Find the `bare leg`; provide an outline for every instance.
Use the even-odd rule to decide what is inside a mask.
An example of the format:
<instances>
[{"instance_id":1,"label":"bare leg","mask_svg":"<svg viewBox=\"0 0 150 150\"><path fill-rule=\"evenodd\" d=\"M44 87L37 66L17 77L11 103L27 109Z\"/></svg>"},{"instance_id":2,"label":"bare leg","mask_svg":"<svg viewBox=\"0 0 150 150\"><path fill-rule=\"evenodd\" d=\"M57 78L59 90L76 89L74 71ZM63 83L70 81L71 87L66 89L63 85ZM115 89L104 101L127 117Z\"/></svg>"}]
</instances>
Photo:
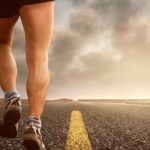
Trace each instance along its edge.
<instances>
[{"instance_id":1,"label":"bare leg","mask_svg":"<svg viewBox=\"0 0 150 150\"><path fill-rule=\"evenodd\" d=\"M12 39L13 29L14 25L18 19L18 17L17 15L10 18L6 19L4 19L0 18L0 85L4 91L17 88L16 87L16 83L17 71L16 64L14 58L14 57L11 50L12 46Z\"/></svg>"},{"instance_id":2,"label":"bare leg","mask_svg":"<svg viewBox=\"0 0 150 150\"><path fill-rule=\"evenodd\" d=\"M43 110L45 99L47 95L49 82L50 79L48 65L48 51L49 45L51 41L52 36L53 24L53 19L54 3L52 2L47 2L43 3L35 4L31 5L27 5L23 6L20 10L20 14L23 25L25 31L26 43L26 57L28 68L28 74L27 87L26 85L27 90L29 105L29 115L32 115L38 118L40 118L41 115Z\"/></svg>"}]
</instances>

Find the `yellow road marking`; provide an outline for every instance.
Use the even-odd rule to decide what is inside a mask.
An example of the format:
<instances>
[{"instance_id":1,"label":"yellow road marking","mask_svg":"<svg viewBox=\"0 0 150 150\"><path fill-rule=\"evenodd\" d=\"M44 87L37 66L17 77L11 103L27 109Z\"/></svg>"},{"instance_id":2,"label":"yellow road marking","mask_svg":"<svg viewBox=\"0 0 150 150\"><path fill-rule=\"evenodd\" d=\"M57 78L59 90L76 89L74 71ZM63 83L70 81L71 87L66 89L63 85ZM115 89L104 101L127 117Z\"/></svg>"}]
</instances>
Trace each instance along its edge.
<instances>
[{"instance_id":1,"label":"yellow road marking","mask_svg":"<svg viewBox=\"0 0 150 150\"><path fill-rule=\"evenodd\" d=\"M92 150L91 144L89 139L88 136L86 129L83 122L82 116L80 112L81 111L72 111L71 118L71 120L68 134L68 138L66 144L65 150Z\"/></svg>"}]
</instances>

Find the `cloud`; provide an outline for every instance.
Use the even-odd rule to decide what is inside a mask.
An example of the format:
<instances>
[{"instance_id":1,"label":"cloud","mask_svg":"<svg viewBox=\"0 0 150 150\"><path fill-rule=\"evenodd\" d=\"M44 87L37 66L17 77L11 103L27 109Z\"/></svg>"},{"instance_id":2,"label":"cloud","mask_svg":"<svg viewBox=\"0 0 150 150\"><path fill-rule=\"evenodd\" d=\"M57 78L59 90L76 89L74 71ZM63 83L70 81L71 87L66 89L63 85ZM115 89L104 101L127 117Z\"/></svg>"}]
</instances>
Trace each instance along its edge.
<instances>
[{"instance_id":1,"label":"cloud","mask_svg":"<svg viewBox=\"0 0 150 150\"><path fill-rule=\"evenodd\" d=\"M119 86L118 91L122 87L128 87L131 85L133 91L136 90L136 86L141 86L144 84L146 88L144 77L148 82L147 74L150 74L147 68L150 62L148 58L149 54L149 39L150 41L149 32L149 16L148 14L149 10L145 9L145 5L149 6L149 2L144 0L145 1L127 0L100 0L102 1L95 0L91 1L87 0L80 1L76 0L72 0L73 8L70 17L70 24L69 33L77 33L80 40L78 43L79 47L75 49L73 48L71 59L67 59L67 66L59 70L65 70L64 74L61 74L61 80L63 81L60 85L64 83L71 84L78 86L80 91L81 82L86 86L88 85L95 84L95 85L95 89L99 87L106 87L106 91L115 84ZM129 96L131 93L126 89L124 96ZM67 34L63 36L65 37L67 42L68 37ZM56 39L56 43L62 43ZM103 43L107 43L107 40L109 44L105 44L102 46ZM72 63L72 67L68 67ZM102 85L97 86L98 83ZM76 38L72 39L76 41ZM93 47L91 45L97 45ZM54 68L54 72L57 73ZM109 34L108 38L106 35ZM70 51L72 48L70 46ZM63 55L61 57L65 58ZM65 46L62 48L65 49ZM52 62L55 64L55 61ZM83 51L90 51L86 52Z\"/></svg>"},{"instance_id":2,"label":"cloud","mask_svg":"<svg viewBox=\"0 0 150 150\"><path fill-rule=\"evenodd\" d=\"M150 53L149 49L150 45L150 2L146 0L141 1L139 0L84 0L72 0L68 2L67 0L63 0L61 1L57 1L55 7L55 27L53 39L49 55L49 66L52 78L49 93L49 97L65 96L76 97L86 97L86 93L90 97L94 96L105 97L136 97L136 90L141 91L138 96L145 97L150 95L146 92L150 88L148 83L150 82L149 76L150 74L149 67L150 61L149 57ZM18 84L20 88L24 89L22 93L24 93L25 84L27 72L27 67L25 63L24 38L23 32L20 29L16 28L14 39L14 53L17 61L18 69ZM100 95L100 91L103 91Z\"/></svg>"}]
</instances>

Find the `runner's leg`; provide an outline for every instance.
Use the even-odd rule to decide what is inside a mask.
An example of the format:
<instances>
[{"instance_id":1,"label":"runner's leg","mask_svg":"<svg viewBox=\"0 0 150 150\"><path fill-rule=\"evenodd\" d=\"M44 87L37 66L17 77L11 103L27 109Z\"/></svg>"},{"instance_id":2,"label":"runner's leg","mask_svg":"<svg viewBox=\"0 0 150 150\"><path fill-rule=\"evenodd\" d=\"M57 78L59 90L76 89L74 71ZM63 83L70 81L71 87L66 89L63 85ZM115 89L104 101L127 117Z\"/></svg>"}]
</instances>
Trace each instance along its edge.
<instances>
[{"instance_id":1,"label":"runner's leg","mask_svg":"<svg viewBox=\"0 0 150 150\"><path fill-rule=\"evenodd\" d=\"M41 115L43 110L45 99L47 95L49 82L50 79L48 65L48 51L49 45L51 41L52 36L53 24L53 20L54 2L47 2L43 3L29 5L25 5L21 7L19 11L20 15L23 25L25 33L26 43L26 57L28 68L28 72L27 87L26 85L27 90L29 105L29 114L30 116L34 116L38 118L40 118Z\"/></svg>"},{"instance_id":2,"label":"runner's leg","mask_svg":"<svg viewBox=\"0 0 150 150\"><path fill-rule=\"evenodd\" d=\"M4 91L5 91L17 88L16 87L16 83L17 71L16 65L13 54L12 53L12 42L13 28L15 24L18 19L19 16L17 15L14 16L9 18L0 18L0 85Z\"/></svg>"},{"instance_id":3,"label":"runner's leg","mask_svg":"<svg viewBox=\"0 0 150 150\"><path fill-rule=\"evenodd\" d=\"M20 97L19 93L16 90L16 82L17 72L16 63L14 57L12 53L12 43L13 29L15 24L19 17L18 15L13 15L10 17L5 17L0 18L0 85L5 93L5 99L7 103L6 104L4 114L2 119L0 122L0 136L9 138L13 138L17 136L18 128L18 122L21 116L21 102L19 97Z\"/></svg>"}]
</instances>

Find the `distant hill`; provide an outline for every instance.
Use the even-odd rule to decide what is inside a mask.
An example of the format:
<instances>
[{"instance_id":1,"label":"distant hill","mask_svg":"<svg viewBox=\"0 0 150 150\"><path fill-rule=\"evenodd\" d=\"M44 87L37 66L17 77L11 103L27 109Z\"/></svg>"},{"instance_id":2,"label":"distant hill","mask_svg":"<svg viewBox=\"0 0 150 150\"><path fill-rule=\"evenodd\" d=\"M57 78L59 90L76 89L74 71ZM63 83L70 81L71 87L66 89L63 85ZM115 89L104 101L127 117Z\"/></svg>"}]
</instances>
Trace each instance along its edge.
<instances>
[{"instance_id":1,"label":"distant hill","mask_svg":"<svg viewBox=\"0 0 150 150\"><path fill-rule=\"evenodd\" d=\"M48 100L46 101L49 102L72 102L73 100L74 99L64 98L59 98L61 99Z\"/></svg>"},{"instance_id":2,"label":"distant hill","mask_svg":"<svg viewBox=\"0 0 150 150\"><path fill-rule=\"evenodd\" d=\"M118 103L133 104L146 104L150 105L150 99L79 99L78 102L95 102L110 103Z\"/></svg>"},{"instance_id":3,"label":"distant hill","mask_svg":"<svg viewBox=\"0 0 150 150\"><path fill-rule=\"evenodd\" d=\"M59 99L48 100L44 101L47 103L56 102L72 102L74 100L66 98L61 98ZM22 104L28 104L28 100L26 99L22 99Z\"/></svg>"}]
</instances>

